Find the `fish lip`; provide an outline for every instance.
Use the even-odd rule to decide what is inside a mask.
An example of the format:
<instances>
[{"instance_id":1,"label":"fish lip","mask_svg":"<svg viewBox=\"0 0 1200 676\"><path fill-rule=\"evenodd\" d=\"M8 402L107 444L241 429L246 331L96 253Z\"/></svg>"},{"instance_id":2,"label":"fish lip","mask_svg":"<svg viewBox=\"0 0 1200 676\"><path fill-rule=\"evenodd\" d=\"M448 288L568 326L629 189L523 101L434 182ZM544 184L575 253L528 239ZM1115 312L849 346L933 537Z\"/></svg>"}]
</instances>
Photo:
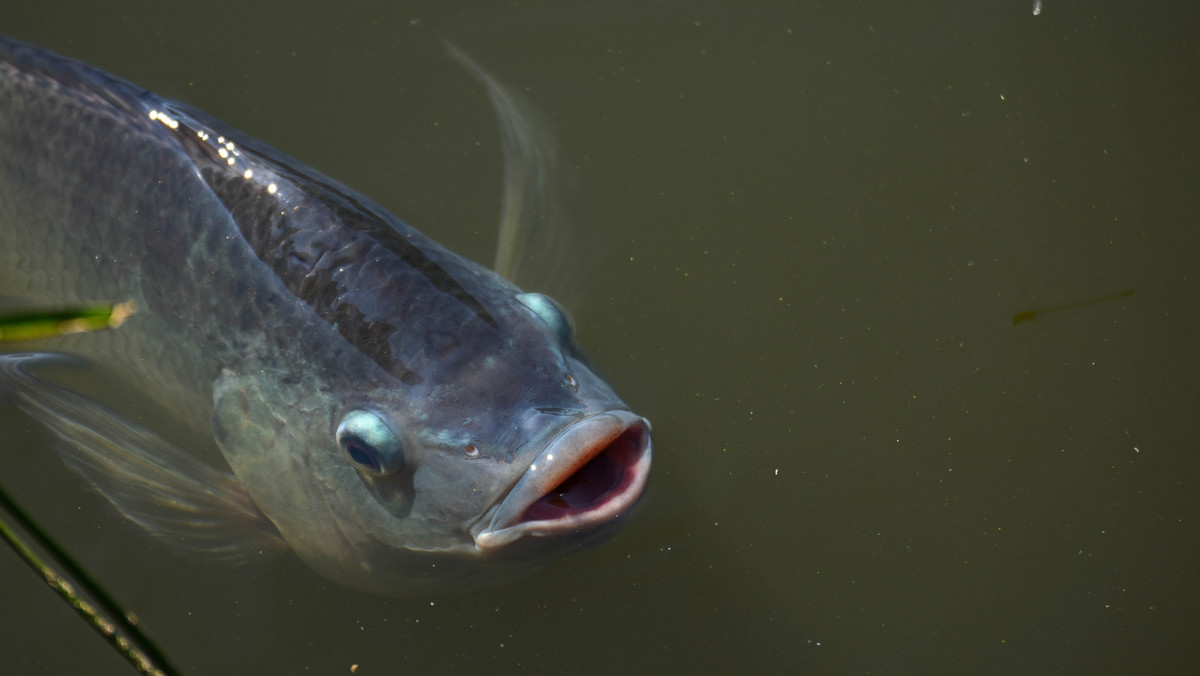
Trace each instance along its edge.
<instances>
[{"instance_id":1,"label":"fish lip","mask_svg":"<svg viewBox=\"0 0 1200 676\"><path fill-rule=\"evenodd\" d=\"M569 425L550 441L500 503L489 519L472 529L476 548L483 553L494 551L525 537L568 535L597 529L627 513L641 497L648 477L652 453L650 425L647 420L627 410L611 410L581 418ZM594 460L606 454L607 472L615 471L610 484L596 499L583 506L550 507L543 505L540 514L527 514L533 506Z\"/></svg>"}]
</instances>

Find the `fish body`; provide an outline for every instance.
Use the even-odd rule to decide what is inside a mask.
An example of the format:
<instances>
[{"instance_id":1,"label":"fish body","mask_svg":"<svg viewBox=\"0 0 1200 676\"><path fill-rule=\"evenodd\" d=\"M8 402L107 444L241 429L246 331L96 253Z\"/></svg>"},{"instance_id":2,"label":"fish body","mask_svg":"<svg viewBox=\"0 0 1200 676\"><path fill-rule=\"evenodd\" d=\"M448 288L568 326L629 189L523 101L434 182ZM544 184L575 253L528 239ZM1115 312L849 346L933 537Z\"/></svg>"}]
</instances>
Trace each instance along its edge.
<instances>
[{"instance_id":1,"label":"fish body","mask_svg":"<svg viewBox=\"0 0 1200 676\"><path fill-rule=\"evenodd\" d=\"M60 438L63 458L134 522L186 546L230 559L285 544L323 575L354 587L398 596L468 588L521 576L578 546L605 536L642 494L651 460L650 423L629 410L579 349L567 314L547 296L524 292L494 272L449 251L363 196L211 118L86 65L0 37L0 296L19 298L21 307L49 308L126 301L138 309L117 329L58 337L36 344L37 353L2 357L0 387ZM38 376L37 365L47 351L100 362L125 374L194 428L209 432L230 468L210 467L95 401Z\"/></svg>"}]
</instances>

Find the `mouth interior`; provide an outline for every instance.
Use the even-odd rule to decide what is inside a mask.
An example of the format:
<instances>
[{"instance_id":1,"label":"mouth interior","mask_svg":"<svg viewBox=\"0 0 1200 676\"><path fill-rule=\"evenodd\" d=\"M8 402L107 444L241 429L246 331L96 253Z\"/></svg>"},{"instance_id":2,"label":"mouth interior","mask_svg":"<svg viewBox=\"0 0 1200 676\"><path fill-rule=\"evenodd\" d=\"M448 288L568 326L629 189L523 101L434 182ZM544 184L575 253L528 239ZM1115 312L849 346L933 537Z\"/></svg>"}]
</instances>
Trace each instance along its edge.
<instances>
[{"instance_id":1,"label":"mouth interior","mask_svg":"<svg viewBox=\"0 0 1200 676\"><path fill-rule=\"evenodd\" d=\"M536 501L526 511L521 521L535 521L552 520L585 512L604 504L627 490L633 478L632 474L644 445L645 428L640 425L633 425L608 444L582 467Z\"/></svg>"}]
</instances>

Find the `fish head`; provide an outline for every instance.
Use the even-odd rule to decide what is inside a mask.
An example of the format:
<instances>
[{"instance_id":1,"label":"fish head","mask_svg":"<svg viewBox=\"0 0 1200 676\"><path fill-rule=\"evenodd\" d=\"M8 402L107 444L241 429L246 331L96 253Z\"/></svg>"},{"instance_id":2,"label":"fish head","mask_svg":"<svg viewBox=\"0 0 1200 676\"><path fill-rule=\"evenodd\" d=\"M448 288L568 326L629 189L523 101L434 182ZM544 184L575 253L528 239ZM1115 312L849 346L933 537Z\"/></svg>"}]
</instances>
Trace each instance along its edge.
<instances>
[{"instance_id":1,"label":"fish head","mask_svg":"<svg viewBox=\"0 0 1200 676\"><path fill-rule=\"evenodd\" d=\"M272 520L290 546L317 571L343 584L374 592L405 596L468 589L523 577L570 552L609 536L638 501L646 484L652 453L650 422L629 410L576 345L568 317L552 300L539 294L508 293L489 304L494 326L479 322L432 322L429 330L397 333L393 352L407 355L408 383L375 372L333 388L334 375L279 366L286 376L260 368L225 372L215 388L214 433L226 457L258 507Z\"/></svg>"}]
</instances>

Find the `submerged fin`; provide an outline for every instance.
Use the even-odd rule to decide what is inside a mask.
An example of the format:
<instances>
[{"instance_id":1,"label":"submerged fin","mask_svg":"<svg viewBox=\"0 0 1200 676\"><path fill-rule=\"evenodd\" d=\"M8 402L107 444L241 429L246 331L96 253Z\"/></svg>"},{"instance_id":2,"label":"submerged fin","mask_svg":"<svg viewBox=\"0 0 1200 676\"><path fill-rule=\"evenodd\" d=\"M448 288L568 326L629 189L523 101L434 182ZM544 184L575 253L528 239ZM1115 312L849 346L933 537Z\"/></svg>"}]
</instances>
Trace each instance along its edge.
<instances>
[{"instance_id":1,"label":"submerged fin","mask_svg":"<svg viewBox=\"0 0 1200 676\"><path fill-rule=\"evenodd\" d=\"M9 390L22 410L54 433L60 439L59 452L65 463L88 481L127 518L173 545L217 560L240 561L270 551L281 551L287 547L272 523L254 504L237 479L206 464L157 435L126 420L98 402L29 373L28 366L33 362L69 358L54 354L0 354L0 391Z\"/></svg>"},{"instance_id":2,"label":"submerged fin","mask_svg":"<svg viewBox=\"0 0 1200 676\"><path fill-rule=\"evenodd\" d=\"M495 271L521 288L548 293L565 302L571 291L566 285L578 277L578 261L572 260L566 245L571 239L568 220L561 202L564 170L559 164L556 140L550 124L536 108L513 91L502 85L455 45L446 43L449 54L467 69L486 89L498 119L504 163L504 185L498 243L494 267Z\"/></svg>"}]
</instances>

